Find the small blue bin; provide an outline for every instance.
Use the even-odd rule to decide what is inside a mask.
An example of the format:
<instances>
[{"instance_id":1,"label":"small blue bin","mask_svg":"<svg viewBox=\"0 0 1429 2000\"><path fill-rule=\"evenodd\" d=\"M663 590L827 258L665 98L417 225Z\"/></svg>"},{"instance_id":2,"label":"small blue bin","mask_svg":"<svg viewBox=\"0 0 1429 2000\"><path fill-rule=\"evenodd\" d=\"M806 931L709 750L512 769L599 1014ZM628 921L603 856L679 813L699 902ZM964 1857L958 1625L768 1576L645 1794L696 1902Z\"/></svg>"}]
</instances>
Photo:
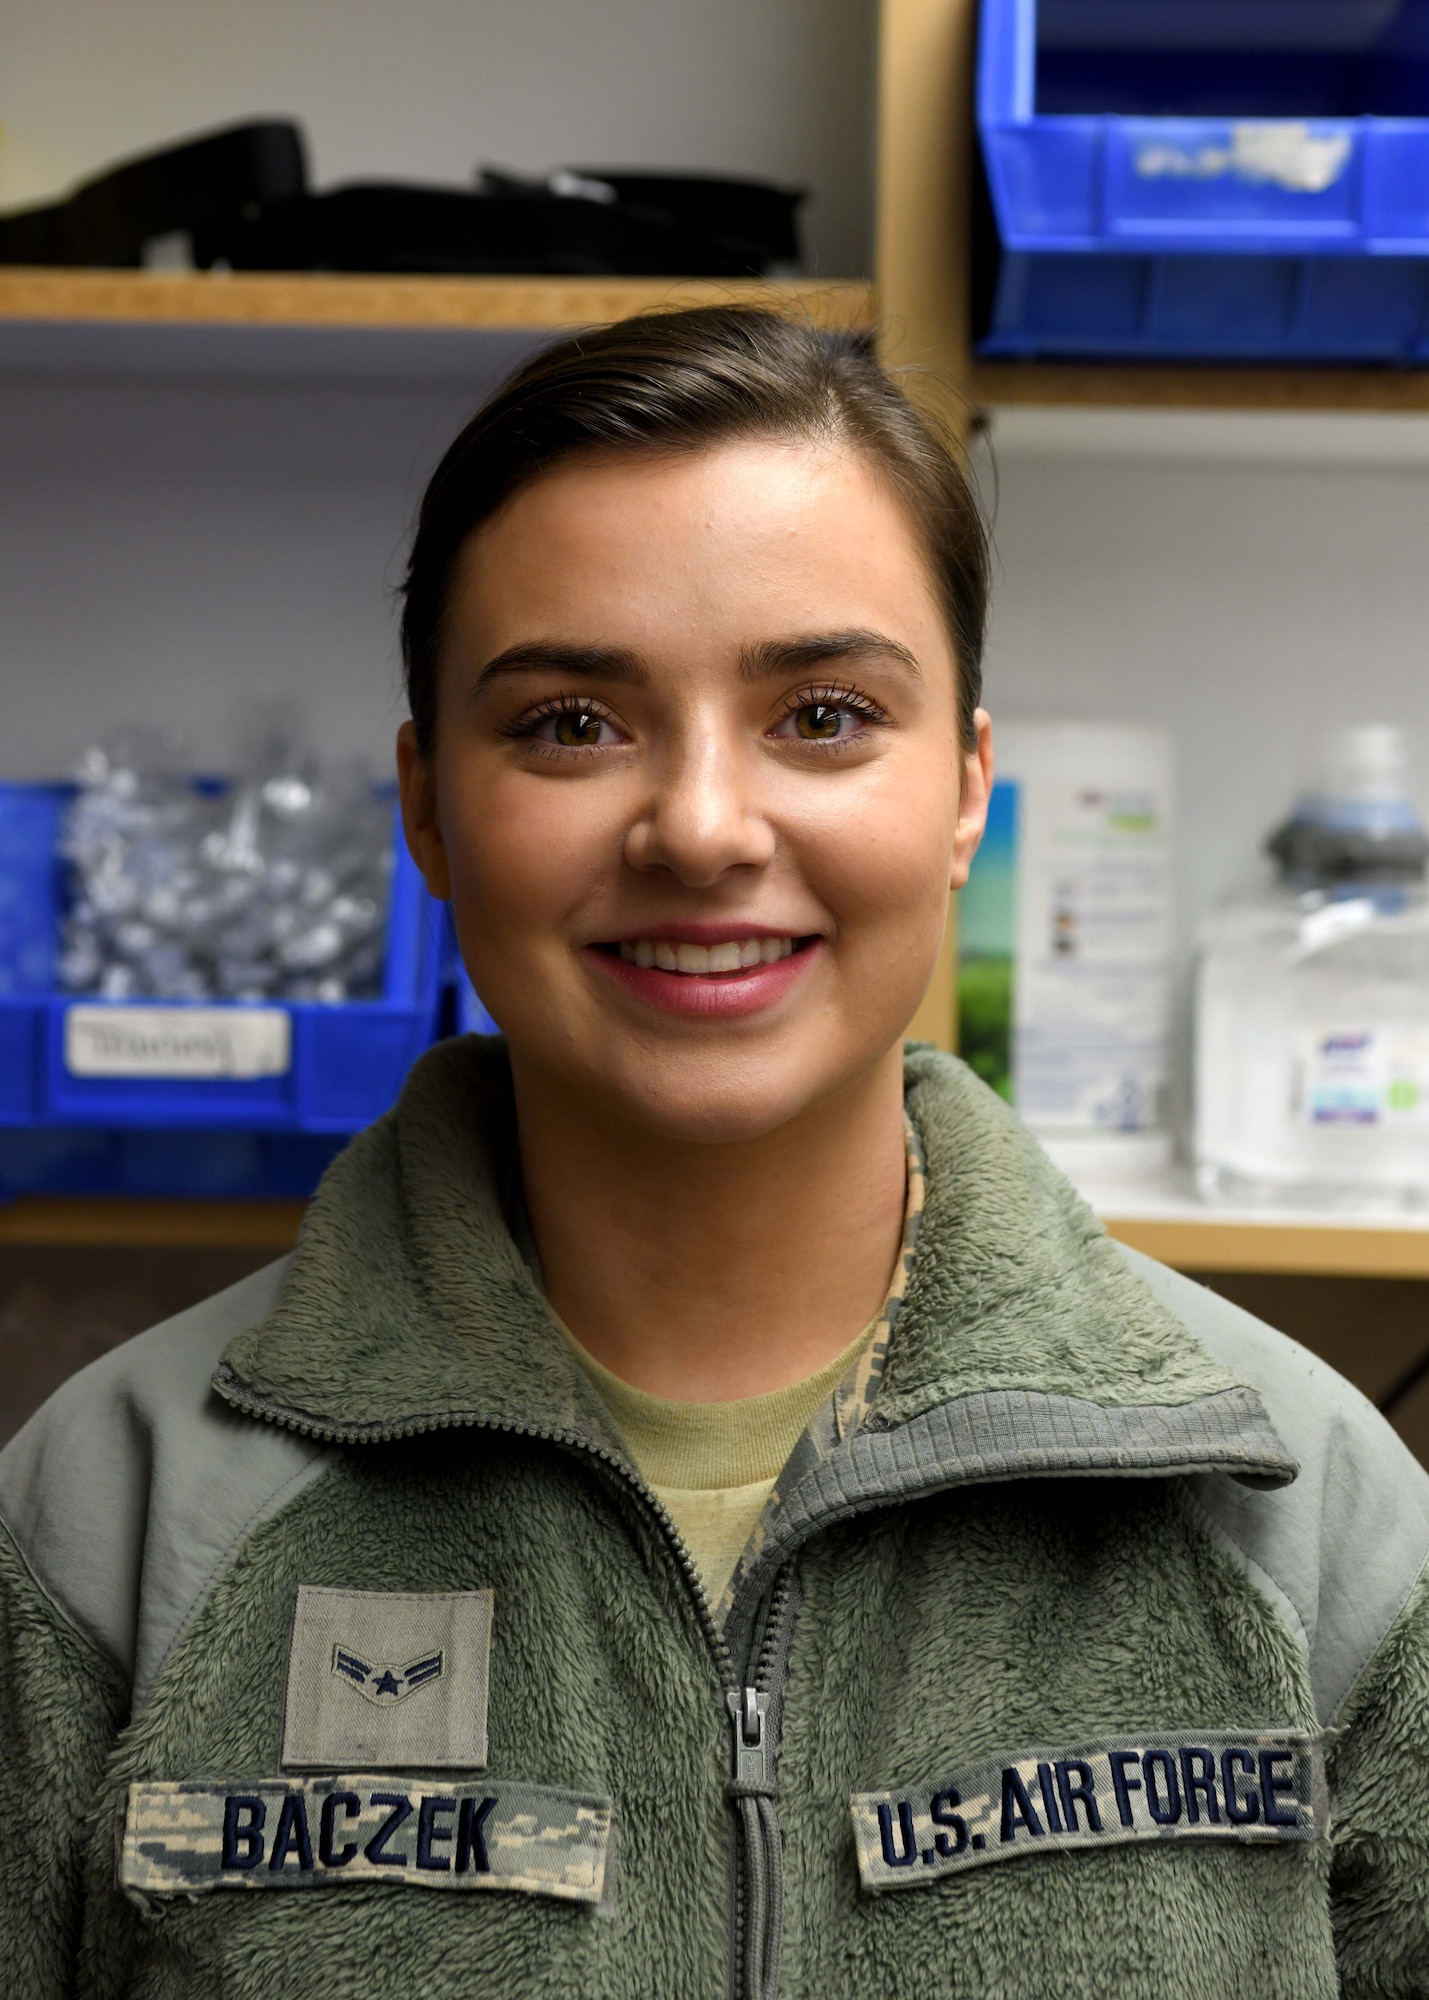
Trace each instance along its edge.
<instances>
[{"instance_id":1,"label":"small blue bin","mask_svg":"<svg viewBox=\"0 0 1429 2000\"><path fill-rule=\"evenodd\" d=\"M411 1064L436 1036L441 989L443 921L395 828L383 987L380 998L340 1003L106 1002L54 992L64 882L57 837L72 788L59 785L0 784L0 1195L34 1191L277 1196L306 1195L341 1144L391 1105Z\"/></svg>"},{"instance_id":2,"label":"small blue bin","mask_svg":"<svg viewBox=\"0 0 1429 2000\"><path fill-rule=\"evenodd\" d=\"M501 1030L476 993L461 957L449 905L447 905L444 938L444 980L449 994L448 1023L452 1033L500 1034Z\"/></svg>"},{"instance_id":3,"label":"small blue bin","mask_svg":"<svg viewBox=\"0 0 1429 2000\"><path fill-rule=\"evenodd\" d=\"M1260 360L1421 364L1429 361L1429 0L981 0L976 109L992 243L978 245L976 350L987 357Z\"/></svg>"}]
</instances>

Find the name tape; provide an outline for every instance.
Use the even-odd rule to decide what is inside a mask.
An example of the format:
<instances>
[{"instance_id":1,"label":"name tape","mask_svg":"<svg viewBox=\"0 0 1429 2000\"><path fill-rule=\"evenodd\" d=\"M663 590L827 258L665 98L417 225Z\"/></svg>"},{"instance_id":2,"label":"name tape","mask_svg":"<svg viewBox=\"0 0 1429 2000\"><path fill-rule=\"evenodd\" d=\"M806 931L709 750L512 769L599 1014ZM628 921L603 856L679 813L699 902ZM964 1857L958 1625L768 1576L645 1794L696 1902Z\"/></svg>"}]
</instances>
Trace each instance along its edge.
<instances>
[{"instance_id":1,"label":"name tape","mask_svg":"<svg viewBox=\"0 0 1429 2000\"><path fill-rule=\"evenodd\" d=\"M289 1074L292 1060L291 1015L283 1008L241 1006L133 1006L112 1004L74 1004L66 1010L64 1021L64 1058L67 1071L75 1077L150 1079L251 1079Z\"/></svg>"},{"instance_id":2,"label":"name tape","mask_svg":"<svg viewBox=\"0 0 1429 2000\"><path fill-rule=\"evenodd\" d=\"M1120 1739L1066 1748L1026 1751L970 1766L943 1779L890 1792L854 1795L851 1806L861 1880L867 1891L913 1887L969 1867L1057 1849L1098 1847L1130 1842L1192 1839L1268 1843L1312 1841L1324 1827L1327 1815L1323 1763L1317 1740L1304 1732L1206 1732Z\"/></svg>"},{"instance_id":3,"label":"name tape","mask_svg":"<svg viewBox=\"0 0 1429 2000\"><path fill-rule=\"evenodd\" d=\"M192 1894L215 1889L312 1889L358 1881L452 1890L500 1889L593 1904L602 1900L611 1827L611 1805L605 1798L529 1785L493 1783L483 1788L432 1785L379 1774L217 1784L200 1781L134 1784L129 1789L120 1860L120 1886L141 1899Z\"/></svg>"}]
</instances>

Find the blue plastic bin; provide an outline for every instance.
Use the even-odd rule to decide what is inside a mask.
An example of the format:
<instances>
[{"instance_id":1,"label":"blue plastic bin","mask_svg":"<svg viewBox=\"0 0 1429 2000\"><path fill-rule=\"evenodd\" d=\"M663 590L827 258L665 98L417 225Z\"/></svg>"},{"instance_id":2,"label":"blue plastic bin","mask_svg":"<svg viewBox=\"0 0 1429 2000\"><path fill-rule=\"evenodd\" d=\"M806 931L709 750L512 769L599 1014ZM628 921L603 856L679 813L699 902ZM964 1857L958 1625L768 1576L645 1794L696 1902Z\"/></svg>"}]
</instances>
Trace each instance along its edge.
<instances>
[{"instance_id":1,"label":"blue plastic bin","mask_svg":"<svg viewBox=\"0 0 1429 2000\"><path fill-rule=\"evenodd\" d=\"M102 1002L53 990L64 880L56 843L71 788L57 785L0 784L0 1194L33 1191L291 1195L306 1194L345 1139L389 1108L411 1064L436 1036L442 972L442 919L395 830L383 990L378 999L340 1003ZM211 1009L266 1041L288 1044L249 1075L172 1076L77 1073L70 1032L76 1008L91 1022L100 1009L124 1035L138 1033L149 1010L162 1009L182 1037Z\"/></svg>"},{"instance_id":2,"label":"blue plastic bin","mask_svg":"<svg viewBox=\"0 0 1429 2000\"><path fill-rule=\"evenodd\" d=\"M476 993L460 955L450 909L447 904L444 937L444 981L449 995L448 1022L451 1033L499 1034L501 1030Z\"/></svg>"},{"instance_id":3,"label":"blue plastic bin","mask_svg":"<svg viewBox=\"0 0 1429 2000\"><path fill-rule=\"evenodd\" d=\"M457 985L456 1008L456 1029L457 1033L499 1034L502 1030L480 1000L463 970Z\"/></svg>"},{"instance_id":4,"label":"blue plastic bin","mask_svg":"<svg viewBox=\"0 0 1429 2000\"><path fill-rule=\"evenodd\" d=\"M1412 363L1429 362L1429 0L982 0L975 105L994 244L980 244L976 347L987 357L1183 358Z\"/></svg>"}]
</instances>

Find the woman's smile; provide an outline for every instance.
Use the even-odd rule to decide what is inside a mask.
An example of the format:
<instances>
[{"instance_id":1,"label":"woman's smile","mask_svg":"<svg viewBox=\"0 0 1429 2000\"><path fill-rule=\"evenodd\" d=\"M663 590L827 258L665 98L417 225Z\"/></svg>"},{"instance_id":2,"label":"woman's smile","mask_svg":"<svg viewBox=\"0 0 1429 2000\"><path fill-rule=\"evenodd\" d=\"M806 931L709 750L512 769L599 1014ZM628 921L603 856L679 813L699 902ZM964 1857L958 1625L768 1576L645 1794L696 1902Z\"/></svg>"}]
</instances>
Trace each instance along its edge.
<instances>
[{"instance_id":1,"label":"woman's smile","mask_svg":"<svg viewBox=\"0 0 1429 2000\"><path fill-rule=\"evenodd\" d=\"M818 936L756 935L735 929L715 942L698 942L679 937L672 929L588 950L594 965L628 994L651 1006L677 1014L716 1021L758 1013L783 1001L810 968L824 941Z\"/></svg>"},{"instance_id":2,"label":"woman's smile","mask_svg":"<svg viewBox=\"0 0 1429 2000\"><path fill-rule=\"evenodd\" d=\"M738 973L787 958L794 948L793 938L776 936L737 938L710 944L673 942L666 934L655 938L643 937L633 943L621 943L617 948L626 962L647 969L654 966L663 971L695 976Z\"/></svg>"}]
</instances>

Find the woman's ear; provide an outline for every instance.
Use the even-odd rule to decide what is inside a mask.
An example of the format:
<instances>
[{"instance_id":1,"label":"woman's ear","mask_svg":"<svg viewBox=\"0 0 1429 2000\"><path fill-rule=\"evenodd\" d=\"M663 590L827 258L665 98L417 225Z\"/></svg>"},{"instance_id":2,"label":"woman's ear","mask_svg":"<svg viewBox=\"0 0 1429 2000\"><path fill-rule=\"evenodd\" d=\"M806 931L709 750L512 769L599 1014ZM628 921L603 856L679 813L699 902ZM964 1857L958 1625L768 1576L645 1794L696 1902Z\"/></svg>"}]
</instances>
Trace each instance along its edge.
<instances>
[{"instance_id":1,"label":"woman's ear","mask_svg":"<svg viewBox=\"0 0 1429 2000\"><path fill-rule=\"evenodd\" d=\"M955 833L951 889L960 890L966 883L970 866L982 838L994 780L994 761L992 727L988 712L978 708L974 717L976 744L964 754L959 815Z\"/></svg>"},{"instance_id":2,"label":"woman's ear","mask_svg":"<svg viewBox=\"0 0 1429 2000\"><path fill-rule=\"evenodd\" d=\"M420 756L413 722L407 720L398 731L396 750L400 803L405 837L409 851L426 883L429 893L438 900L450 900L451 890L448 861L437 808L435 776L431 763Z\"/></svg>"}]
</instances>

